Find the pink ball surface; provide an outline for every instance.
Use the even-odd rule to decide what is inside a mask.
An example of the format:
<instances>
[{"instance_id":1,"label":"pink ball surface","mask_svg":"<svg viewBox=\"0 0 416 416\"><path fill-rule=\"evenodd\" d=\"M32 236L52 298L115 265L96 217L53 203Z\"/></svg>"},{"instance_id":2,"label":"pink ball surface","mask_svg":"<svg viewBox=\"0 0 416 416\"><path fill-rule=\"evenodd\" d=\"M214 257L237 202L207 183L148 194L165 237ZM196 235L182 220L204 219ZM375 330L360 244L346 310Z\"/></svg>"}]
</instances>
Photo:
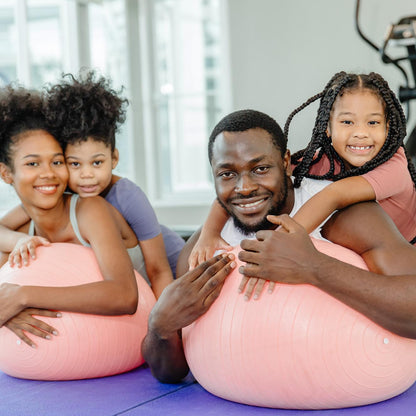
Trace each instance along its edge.
<instances>
[{"instance_id":1,"label":"pink ball surface","mask_svg":"<svg viewBox=\"0 0 416 416\"><path fill-rule=\"evenodd\" d=\"M243 295L237 291L241 278L237 268L227 279L220 295L208 312L182 331L186 357L193 375L204 388L213 394L226 399L251 405L277 408L310 409L341 408L368 404L384 400L400 394L412 385L416 379L416 341L398 336L382 328L351 308L313 286L277 284L272 294L263 292L259 300L245 301ZM320 251L361 268L367 268L362 258L348 249L323 241L314 240L314 244Z\"/></svg>"},{"instance_id":2,"label":"pink ball surface","mask_svg":"<svg viewBox=\"0 0 416 416\"><path fill-rule=\"evenodd\" d=\"M23 342L19 343L19 338L6 327L0 328L0 370L14 377L43 380L62 380L79 379L108 376L128 371L139 366L144 362L141 352L141 343L146 333L148 316L155 302L155 298L150 288L141 276L136 273L139 293L139 305L135 315L109 316L101 316L67 312L62 312L62 318L40 318L58 330L59 334L48 340L28 334L37 345L36 350ZM72 286L102 280L102 276L92 249L73 244L55 243L50 246L37 248L37 258L28 266L20 268L4 265L0 270L0 283L7 282L23 285L52 286Z\"/></svg>"}]
</instances>

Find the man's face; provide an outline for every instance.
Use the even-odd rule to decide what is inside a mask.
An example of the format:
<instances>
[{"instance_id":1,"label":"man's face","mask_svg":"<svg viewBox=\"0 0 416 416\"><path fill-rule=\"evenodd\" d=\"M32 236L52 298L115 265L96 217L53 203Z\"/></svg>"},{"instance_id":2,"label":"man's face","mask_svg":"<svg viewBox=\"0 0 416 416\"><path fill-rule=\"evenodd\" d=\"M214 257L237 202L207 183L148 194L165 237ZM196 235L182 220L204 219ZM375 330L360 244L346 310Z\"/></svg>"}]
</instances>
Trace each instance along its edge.
<instances>
[{"instance_id":1,"label":"man's face","mask_svg":"<svg viewBox=\"0 0 416 416\"><path fill-rule=\"evenodd\" d=\"M233 217L235 225L247 234L262 229L268 229L276 227L265 219L268 214L278 215L284 213L290 213L293 205L293 190L290 179L290 155L287 151L283 159L280 152L273 143L269 133L262 129L258 128L240 132L223 132L216 139L213 146L212 167L218 200L225 210Z\"/></svg>"}]
</instances>

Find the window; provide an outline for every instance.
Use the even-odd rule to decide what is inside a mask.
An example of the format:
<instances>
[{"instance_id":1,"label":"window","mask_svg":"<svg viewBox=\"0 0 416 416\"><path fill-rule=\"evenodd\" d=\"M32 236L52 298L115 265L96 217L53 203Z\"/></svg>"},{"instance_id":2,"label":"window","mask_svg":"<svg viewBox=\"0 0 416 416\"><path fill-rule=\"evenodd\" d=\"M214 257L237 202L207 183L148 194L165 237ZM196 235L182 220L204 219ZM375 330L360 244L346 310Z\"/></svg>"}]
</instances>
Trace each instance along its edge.
<instances>
[{"instance_id":1,"label":"window","mask_svg":"<svg viewBox=\"0 0 416 416\"><path fill-rule=\"evenodd\" d=\"M210 166L207 157L207 140L212 129L221 116L226 111L227 93L223 46L224 33L222 33L220 0L155 0L150 2L149 20L151 24L148 51L152 51L145 60L151 64L150 79L143 82L151 85L148 104L152 109L152 128L146 136L153 144L157 158L156 182L154 187L153 198L164 202L195 199L196 194L205 202L213 200L213 189Z\"/></svg>"},{"instance_id":2,"label":"window","mask_svg":"<svg viewBox=\"0 0 416 416\"><path fill-rule=\"evenodd\" d=\"M60 28L61 14L60 0L7 0L0 3L0 86L16 80L22 84L33 87L39 87L59 76L62 70L62 58L61 53L62 49ZM18 199L11 186L0 181L0 192L2 196L0 200L0 212L4 212L18 203Z\"/></svg>"},{"instance_id":3,"label":"window","mask_svg":"<svg viewBox=\"0 0 416 416\"><path fill-rule=\"evenodd\" d=\"M65 72L77 73L81 67L95 68L100 73L111 78L114 90L124 88L123 93L129 100L127 120L116 138L121 158L116 174L129 177L143 188L154 206L207 204L212 201L214 194L207 154L207 139L215 123L228 109L228 79L225 62L222 1L216 0L2 0L0 6L0 86L17 79L26 86L38 88L57 79ZM0 181L0 214L18 203L13 189Z\"/></svg>"}]
</instances>

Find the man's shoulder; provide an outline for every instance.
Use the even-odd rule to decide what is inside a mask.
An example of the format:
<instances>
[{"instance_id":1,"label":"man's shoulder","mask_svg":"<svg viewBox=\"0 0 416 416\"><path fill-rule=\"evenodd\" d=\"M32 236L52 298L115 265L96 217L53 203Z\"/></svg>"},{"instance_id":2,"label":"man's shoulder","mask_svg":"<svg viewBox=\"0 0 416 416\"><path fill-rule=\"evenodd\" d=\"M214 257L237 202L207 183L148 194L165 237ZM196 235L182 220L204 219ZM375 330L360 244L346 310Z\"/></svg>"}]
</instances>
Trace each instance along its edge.
<instances>
[{"instance_id":1,"label":"man's shoulder","mask_svg":"<svg viewBox=\"0 0 416 416\"><path fill-rule=\"evenodd\" d=\"M327 186L333 182L326 180L320 180L308 178L303 178L300 187L296 189L298 189L302 192L308 194L312 196L324 189Z\"/></svg>"},{"instance_id":2,"label":"man's shoulder","mask_svg":"<svg viewBox=\"0 0 416 416\"><path fill-rule=\"evenodd\" d=\"M292 210L290 214L291 216L295 215L298 210L313 196L321 191L327 186L333 182L325 180L319 180L307 178L303 178L301 183L299 187L294 189L294 205Z\"/></svg>"},{"instance_id":3,"label":"man's shoulder","mask_svg":"<svg viewBox=\"0 0 416 416\"><path fill-rule=\"evenodd\" d=\"M402 244L408 244L397 229L391 219L379 205L379 204L373 201L361 202L350 206L338 212L332 216L324 226L322 233L326 238L335 243L351 249L361 255L377 248L390 246L395 247Z\"/></svg>"}]
</instances>

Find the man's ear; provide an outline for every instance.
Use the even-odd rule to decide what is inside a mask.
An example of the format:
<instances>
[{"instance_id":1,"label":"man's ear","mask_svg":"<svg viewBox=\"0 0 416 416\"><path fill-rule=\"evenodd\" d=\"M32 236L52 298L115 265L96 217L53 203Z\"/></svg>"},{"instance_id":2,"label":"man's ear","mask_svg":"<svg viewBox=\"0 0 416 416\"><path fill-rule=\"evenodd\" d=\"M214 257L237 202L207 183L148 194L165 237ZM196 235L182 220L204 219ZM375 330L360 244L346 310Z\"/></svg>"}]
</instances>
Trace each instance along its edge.
<instances>
[{"instance_id":1,"label":"man's ear","mask_svg":"<svg viewBox=\"0 0 416 416\"><path fill-rule=\"evenodd\" d=\"M283 165L286 175L290 177L292 174L291 155L289 150L286 150L283 160Z\"/></svg>"},{"instance_id":2,"label":"man's ear","mask_svg":"<svg viewBox=\"0 0 416 416\"><path fill-rule=\"evenodd\" d=\"M112 169L115 169L118 164L119 158L119 152L117 148L115 148L115 149L112 153Z\"/></svg>"},{"instance_id":3,"label":"man's ear","mask_svg":"<svg viewBox=\"0 0 416 416\"><path fill-rule=\"evenodd\" d=\"M0 163L0 176L3 181L7 184L13 184L13 176L10 168L3 163Z\"/></svg>"}]
</instances>

